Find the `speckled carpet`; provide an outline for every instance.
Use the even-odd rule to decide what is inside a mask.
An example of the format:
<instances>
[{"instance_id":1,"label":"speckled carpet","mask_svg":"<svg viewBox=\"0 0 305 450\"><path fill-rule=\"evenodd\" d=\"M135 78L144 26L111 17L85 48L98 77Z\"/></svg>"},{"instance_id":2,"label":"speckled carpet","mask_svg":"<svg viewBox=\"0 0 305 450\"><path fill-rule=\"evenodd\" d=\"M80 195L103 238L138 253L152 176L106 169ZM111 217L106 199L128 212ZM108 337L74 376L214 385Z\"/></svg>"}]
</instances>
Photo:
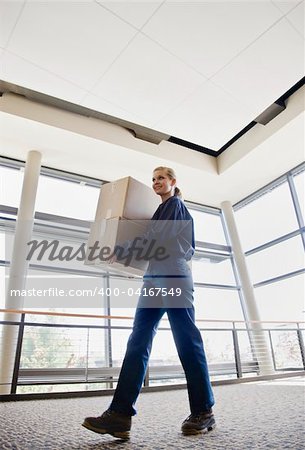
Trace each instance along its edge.
<instances>
[{"instance_id":1,"label":"speckled carpet","mask_svg":"<svg viewBox=\"0 0 305 450\"><path fill-rule=\"evenodd\" d=\"M189 414L188 409L187 391L181 390L140 394L138 402L138 415L134 417L130 440L124 442L107 435L99 435L91 432L80 426L84 417L90 415L98 415L109 405L110 397L95 397L75 399L43 400L0 403L0 450L91 450L114 449L134 450L141 449L158 450L165 449L244 450L265 449L280 450L287 449L300 450L305 449L304 438L304 378L292 378L268 382L261 382L213 387L217 403L214 408L218 428L206 435L184 437L180 431L180 423Z\"/></svg>"}]
</instances>

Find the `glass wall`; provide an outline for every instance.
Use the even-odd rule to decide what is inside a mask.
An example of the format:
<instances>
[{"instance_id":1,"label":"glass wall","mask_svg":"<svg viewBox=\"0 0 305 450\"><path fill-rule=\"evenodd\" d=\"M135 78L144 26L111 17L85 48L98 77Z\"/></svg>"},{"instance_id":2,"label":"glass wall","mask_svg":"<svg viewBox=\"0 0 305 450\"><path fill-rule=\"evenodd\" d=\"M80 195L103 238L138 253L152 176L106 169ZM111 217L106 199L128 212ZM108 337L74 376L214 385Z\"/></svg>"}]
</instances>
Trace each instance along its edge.
<instances>
[{"instance_id":1,"label":"glass wall","mask_svg":"<svg viewBox=\"0 0 305 450\"><path fill-rule=\"evenodd\" d=\"M305 214L304 215L305 199L305 194L304 196L305 188L305 171L303 171L298 173L293 176L293 180L296 190L297 195L303 218L304 218Z\"/></svg>"},{"instance_id":2,"label":"glass wall","mask_svg":"<svg viewBox=\"0 0 305 450\"><path fill-rule=\"evenodd\" d=\"M288 182L285 181L275 187L271 187L265 191L262 191L260 196L254 197L252 201L248 203L243 207L235 206L236 217L239 235L241 240L242 246L245 251L258 247L258 246L287 234L297 229L298 225L289 187Z\"/></svg>"},{"instance_id":3,"label":"glass wall","mask_svg":"<svg viewBox=\"0 0 305 450\"><path fill-rule=\"evenodd\" d=\"M86 184L79 181L72 182L68 180L58 179L41 175L39 180L39 184L36 201L36 209L37 211L54 215L67 217L71 217L82 220L94 221L96 206L98 200L99 190L95 187L86 185Z\"/></svg>"},{"instance_id":4,"label":"glass wall","mask_svg":"<svg viewBox=\"0 0 305 450\"><path fill-rule=\"evenodd\" d=\"M304 249L304 190L305 186L304 181L305 165L303 164L269 185L252 195L248 198L234 206L236 220L243 247L245 251L247 263L251 278L255 288L255 296L260 312L261 320L279 320L304 321L304 274L305 270Z\"/></svg>"},{"instance_id":5,"label":"glass wall","mask_svg":"<svg viewBox=\"0 0 305 450\"><path fill-rule=\"evenodd\" d=\"M32 258L27 278L26 288L49 286L73 289L85 287L92 291L97 287L100 291L109 288L110 295L102 295L96 294L94 298L76 297L67 300L50 295L43 299L25 298L25 309L41 311L92 314L103 314L125 317L99 320L51 316L47 319L42 316L28 316L28 321L54 324L81 325L91 324L104 327L102 330L90 330L90 336L84 329L54 328L45 329L38 327L28 328L25 337L24 353L21 362L21 369L38 368L78 368L87 363L88 368L103 367L109 364L116 368L121 365L131 328L138 297L136 293L142 284L140 278L128 278L108 273L96 266L92 267L84 265L83 261L59 261L41 260ZM193 270L195 285L195 304L197 319L212 320L242 320L239 294L233 270L233 259L227 244L220 210L195 204L187 204L194 219L196 243L196 251L193 261ZM34 228L33 239L60 239L62 244L75 247L88 238L90 222L94 219L101 181L88 179L69 174L43 168L39 180L36 203L36 216ZM12 249L16 216L20 198L23 178L23 164L4 159L4 164L0 165L1 187L2 221L1 235L5 244L1 251L1 306L4 307L4 274L8 275ZM179 361L167 319L165 315L154 343L150 364L153 366L176 365ZM211 361L218 360L218 355L228 351L227 358L232 359L232 340L229 333L227 346L221 347L222 338L215 338L213 332L203 333L206 344L206 349ZM113 294L117 290L122 291L122 286L126 292L132 290L135 294L124 298ZM209 322L198 322L202 329ZM90 347L90 358L85 354ZM4 271L5 259L8 268ZM41 355L41 361L37 360L37 355ZM42 349L43 342L47 347ZM52 354L58 349L57 355Z\"/></svg>"},{"instance_id":6,"label":"glass wall","mask_svg":"<svg viewBox=\"0 0 305 450\"><path fill-rule=\"evenodd\" d=\"M47 302L32 303L29 298L25 299L25 307L43 311L105 315L113 318L95 319L51 316L47 318L30 316L32 322L45 322L55 325L66 324L67 328L28 328L24 338L24 353L21 362L21 369L39 369L43 368L63 370L84 369L85 373L103 367L120 367L123 358L137 302L137 292L141 286L141 279L108 272L101 267L84 265L84 261L55 261L34 259L28 273L27 288L38 282L46 285L52 281L54 288L61 286L69 289L86 287L95 296L76 296L66 301L50 296ZM236 219L255 288L257 302L264 320L302 320L304 307L302 303L304 291L304 248L302 208L304 173L299 170L288 175L277 182L235 206ZM231 331L225 328L234 321L243 320L241 301L242 294L235 277L236 270L232 253L227 241L221 210L186 202L194 219L196 243L196 249L192 264L195 288L194 296L197 322L202 331L209 364L227 362L234 365L234 349ZM101 181L52 170L43 169L38 183L34 236L38 239L59 239L66 245L75 247L88 239L90 224L94 219ZM0 271L1 307L4 307L5 291L4 277L8 276L17 210L20 198L23 175L22 163L6 160L3 166L0 161L1 195L0 202L2 206L0 236L2 245L0 257ZM151 366L176 366L179 361L166 316L164 316L154 343L150 361ZM101 328L87 330L83 328L68 328L71 324L85 327L87 323ZM123 290L134 295L116 296L115 291ZM162 382L173 383L165 374Z\"/></svg>"}]
</instances>

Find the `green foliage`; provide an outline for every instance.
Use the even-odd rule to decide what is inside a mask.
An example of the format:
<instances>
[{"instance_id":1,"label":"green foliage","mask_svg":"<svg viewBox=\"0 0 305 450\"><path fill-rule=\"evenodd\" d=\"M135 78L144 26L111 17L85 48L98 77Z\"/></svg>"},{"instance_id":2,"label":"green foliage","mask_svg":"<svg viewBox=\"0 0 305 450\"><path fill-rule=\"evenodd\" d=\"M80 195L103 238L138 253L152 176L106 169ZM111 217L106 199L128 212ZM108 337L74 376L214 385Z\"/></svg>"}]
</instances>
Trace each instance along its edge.
<instances>
[{"instance_id":1,"label":"green foliage","mask_svg":"<svg viewBox=\"0 0 305 450\"><path fill-rule=\"evenodd\" d=\"M21 368L48 368L65 367L70 356L70 353L73 349L71 341L67 335L68 330L66 329L43 327L27 327L23 342L23 348L21 360Z\"/></svg>"},{"instance_id":2,"label":"green foliage","mask_svg":"<svg viewBox=\"0 0 305 450\"><path fill-rule=\"evenodd\" d=\"M24 334L21 361L21 368L63 368L72 366L71 362L73 361L73 367L79 367L78 362L84 362L84 357L80 358L76 358L74 354L75 351L73 343L69 335L69 329L67 328L40 326L26 326ZM56 317L48 316L48 323L56 323Z\"/></svg>"}]
</instances>

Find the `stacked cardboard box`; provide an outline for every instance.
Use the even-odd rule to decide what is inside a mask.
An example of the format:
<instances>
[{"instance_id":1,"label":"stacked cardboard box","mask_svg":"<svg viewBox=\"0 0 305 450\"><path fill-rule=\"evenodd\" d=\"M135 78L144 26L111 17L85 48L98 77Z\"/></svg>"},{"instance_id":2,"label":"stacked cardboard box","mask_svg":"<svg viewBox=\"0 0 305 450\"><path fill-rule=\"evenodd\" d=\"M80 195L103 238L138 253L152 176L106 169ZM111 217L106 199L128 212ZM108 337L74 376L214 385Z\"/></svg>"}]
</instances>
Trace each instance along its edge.
<instances>
[{"instance_id":1,"label":"stacked cardboard box","mask_svg":"<svg viewBox=\"0 0 305 450\"><path fill-rule=\"evenodd\" d=\"M152 217L160 202L159 197L154 193L152 189L131 177L127 177L116 181L102 185L101 188L96 213L95 220L91 227L88 243L88 249L87 253L86 264L93 265L102 265L106 268L112 271L118 271L126 274L142 276L147 267L147 261L136 258L130 260L126 258L120 261L116 261L110 265L107 261L107 257L112 254L115 246L140 237L145 232L148 220ZM96 250L93 253L92 249L95 245ZM91 247L91 255L89 250Z\"/></svg>"}]
</instances>

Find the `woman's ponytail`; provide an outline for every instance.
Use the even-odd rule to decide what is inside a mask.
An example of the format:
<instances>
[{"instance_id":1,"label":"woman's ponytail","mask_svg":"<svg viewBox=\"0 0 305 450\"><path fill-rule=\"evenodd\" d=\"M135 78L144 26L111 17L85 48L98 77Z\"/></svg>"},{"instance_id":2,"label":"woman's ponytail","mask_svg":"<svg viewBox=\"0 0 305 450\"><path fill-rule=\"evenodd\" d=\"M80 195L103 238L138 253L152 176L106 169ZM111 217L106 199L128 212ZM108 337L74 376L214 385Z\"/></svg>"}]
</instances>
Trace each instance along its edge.
<instances>
[{"instance_id":1,"label":"woman's ponytail","mask_svg":"<svg viewBox=\"0 0 305 450\"><path fill-rule=\"evenodd\" d=\"M180 198L182 198L182 194L180 189L177 187L175 187L174 191L174 195Z\"/></svg>"}]
</instances>

